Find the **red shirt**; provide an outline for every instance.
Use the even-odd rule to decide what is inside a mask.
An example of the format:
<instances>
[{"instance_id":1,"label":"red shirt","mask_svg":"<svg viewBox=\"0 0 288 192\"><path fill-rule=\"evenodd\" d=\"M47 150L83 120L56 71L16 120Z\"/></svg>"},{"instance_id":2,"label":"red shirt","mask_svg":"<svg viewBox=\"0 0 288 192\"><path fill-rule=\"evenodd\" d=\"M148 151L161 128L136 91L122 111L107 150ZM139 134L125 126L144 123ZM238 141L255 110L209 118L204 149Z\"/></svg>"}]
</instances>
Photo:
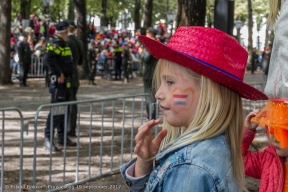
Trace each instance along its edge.
<instances>
[{"instance_id":1,"label":"red shirt","mask_svg":"<svg viewBox=\"0 0 288 192\"><path fill-rule=\"evenodd\" d=\"M248 149L254 138L256 133L249 130L249 129L245 128L245 131L242 144L242 154L244 162L245 170L245 175L252 177L256 179L260 179L260 183L259 192L283 192L285 175L284 170L284 158L278 156L274 147L270 145L266 148L264 150L258 151L254 153L248 150Z\"/></svg>"},{"instance_id":2,"label":"red shirt","mask_svg":"<svg viewBox=\"0 0 288 192\"><path fill-rule=\"evenodd\" d=\"M55 34L55 30L56 31L54 27L49 27L49 33L51 36Z\"/></svg>"}]
</instances>

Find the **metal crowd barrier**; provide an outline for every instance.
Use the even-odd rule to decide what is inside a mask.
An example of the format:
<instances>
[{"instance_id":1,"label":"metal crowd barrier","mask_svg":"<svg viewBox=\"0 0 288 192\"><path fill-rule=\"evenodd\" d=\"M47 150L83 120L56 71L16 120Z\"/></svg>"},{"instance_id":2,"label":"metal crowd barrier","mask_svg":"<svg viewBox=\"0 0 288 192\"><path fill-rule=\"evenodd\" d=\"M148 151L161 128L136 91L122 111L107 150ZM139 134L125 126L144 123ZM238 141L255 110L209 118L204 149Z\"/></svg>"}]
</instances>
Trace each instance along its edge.
<instances>
[{"instance_id":1,"label":"metal crowd barrier","mask_svg":"<svg viewBox=\"0 0 288 192\"><path fill-rule=\"evenodd\" d=\"M31 57L31 65L30 70L28 76L29 77L45 77L46 71L46 70L43 63L43 57L37 57L37 56L33 54Z\"/></svg>"},{"instance_id":2,"label":"metal crowd barrier","mask_svg":"<svg viewBox=\"0 0 288 192\"><path fill-rule=\"evenodd\" d=\"M43 61L43 56L39 57L33 54L31 57L31 63L30 68L28 73L28 77L45 77L48 69L44 66ZM113 58L108 58L107 65L107 69L105 69L103 65L99 64L97 64L97 70L95 75L98 75L104 77L102 78L111 79L113 78L111 77L115 75L114 65L114 61ZM129 75L133 78L135 74L135 73L132 72L138 71L140 66L139 62L132 62L129 66ZM18 75L12 74L12 80L16 80L18 78L19 74Z\"/></svg>"},{"instance_id":3,"label":"metal crowd barrier","mask_svg":"<svg viewBox=\"0 0 288 192\"><path fill-rule=\"evenodd\" d=\"M23 123L23 117L22 113L19 108L12 107L8 108L4 108L0 109L2 115L0 115L0 123L2 120L1 133L1 140L2 138L1 147L1 168L0 166L1 171L0 182L1 180L0 187L1 191L4 192L8 186L4 184L4 178L7 183L6 178L8 179L13 176L15 177L15 173L18 171L11 171L9 166L4 166L6 161L6 165L7 165L10 160L9 158L9 154L6 152L10 153L10 151L14 149L16 143L19 139L20 137L20 142L18 146L18 148L20 144L19 153L19 157L17 157L15 161L19 160L19 165L15 162L13 162L13 167L15 167L19 166L19 184L17 183L14 184L15 188L19 188L19 192L23 190L16 186L22 186L23 174L23 135L24 128ZM14 141L12 145L10 141L5 140L6 137L13 137L14 135ZM19 133L19 126L17 123L15 127L15 120L18 119L20 123L20 136ZM13 112L17 112L19 116L19 119L17 118ZM8 127L9 131L8 132L6 127ZM17 133L15 137L15 132ZM17 152L19 151L16 148ZM5 158L6 155L6 160ZM5 172L6 169L6 174Z\"/></svg>"},{"instance_id":4,"label":"metal crowd barrier","mask_svg":"<svg viewBox=\"0 0 288 192\"><path fill-rule=\"evenodd\" d=\"M43 63L43 56L39 57L33 54L31 57L31 64L28 73L28 77L38 77L36 78L44 77L46 76L47 70ZM18 63L14 61L16 64L18 64L14 67L18 69L13 69L13 71L17 71L17 74L12 74L11 78L13 81L18 79L20 72L20 66L18 67L17 65L21 65Z\"/></svg>"},{"instance_id":5,"label":"metal crowd barrier","mask_svg":"<svg viewBox=\"0 0 288 192\"><path fill-rule=\"evenodd\" d=\"M146 94L139 94L137 95L80 101L41 105L36 112L34 120L33 141L33 145L26 146L33 149L29 155L33 155L33 169L31 177L32 183L29 184L36 187L33 191L38 189L50 191L58 191L62 189L75 189L85 183L92 180L112 173L119 170L120 166L132 159L134 157L133 152L135 144L134 138L137 132L138 127L146 120L145 99ZM76 148L67 147L64 145L61 152L53 152L42 148L43 144L43 139L39 140L41 131L45 126L46 116L40 115L41 112L47 115L47 109L51 110L51 123L55 115L64 115L65 123L65 135L68 132L69 126L67 122L68 118L69 105L77 105L78 110L77 127L78 136L76 140L77 144ZM45 165L47 169L43 170L43 165ZM156 134L158 127L154 128ZM65 136L64 143L68 140ZM53 128L52 123L50 129ZM83 155L84 151L86 155Z\"/></svg>"}]
</instances>

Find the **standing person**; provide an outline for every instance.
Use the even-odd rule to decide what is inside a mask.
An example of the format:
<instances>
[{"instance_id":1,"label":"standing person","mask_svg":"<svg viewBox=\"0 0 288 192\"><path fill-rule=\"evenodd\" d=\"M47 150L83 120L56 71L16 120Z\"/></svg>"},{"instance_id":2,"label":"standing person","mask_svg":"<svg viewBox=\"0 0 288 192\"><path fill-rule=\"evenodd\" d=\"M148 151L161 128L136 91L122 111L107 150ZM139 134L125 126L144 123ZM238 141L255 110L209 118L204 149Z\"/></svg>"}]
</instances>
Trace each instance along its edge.
<instances>
[{"instance_id":1,"label":"standing person","mask_svg":"<svg viewBox=\"0 0 288 192\"><path fill-rule=\"evenodd\" d=\"M124 83L128 83L129 81L129 67L130 69L129 65L131 65L131 57L129 48L129 44L127 43L126 43L123 50L122 64L124 73Z\"/></svg>"},{"instance_id":2,"label":"standing person","mask_svg":"<svg viewBox=\"0 0 288 192\"><path fill-rule=\"evenodd\" d=\"M248 150L255 136L256 132L257 124L251 121L252 118L256 116L259 112L259 110L254 110L246 117L245 122L245 131L242 146L242 153L244 161L245 171L246 175L256 179L260 179L260 183L259 192L275 191L284 192L288 192L288 147L281 147L285 142L280 142L273 136L275 135L268 132L270 132L268 127L265 127L265 131L269 142L269 146L263 150L254 153ZM287 145L288 135L283 135L283 139L285 139Z\"/></svg>"},{"instance_id":3,"label":"standing person","mask_svg":"<svg viewBox=\"0 0 288 192\"><path fill-rule=\"evenodd\" d=\"M29 25L30 28L35 31L35 14L31 14L30 16Z\"/></svg>"},{"instance_id":4,"label":"standing person","mask_svg":"<svg viewBox=\"0 0 288 192\"><path fill-rule=\"evenodd\" d=\"M52 44L48 43L46 49L47 51L44 57L44 61L48 67L51 74L51 78L49 87L49 91L51 94L51 103L57 103L62 102L69 101L70 97L70 93L71 81L73 74L74 70L74 66L70 49L66 42L65 42L68 36L68 30L69 24L66 22L59 22L56 26L56 34L54 37ZM64 128L65 130L64 123L65 119L64 115L57 115L53 117L53 123L52 125L53 131L51 134L50 129L51 124L50 120L51 112L50 112L47 118L46 124L45 133L44 147L51 150L56 151L58 150L54 143L54 128L57 127L58 137L58 144L64 146ZM66 146L76 146L77 144L73 142L67 137Z\"/></svg>"},{"instance_id":5,"label":"standing person","mask_svg":"<svg viewBox=\"0 0 288 192\"><path fill-rule=\"evenodd\" d=\"M156 102L156 100L153 93L152 92L152 82L154 70L156 65L158 61L153 55L152 56L148 50L142 50L144 51L141 56L141 58L143 65L144 69L143 73L144 93L148 93L149 95L145 97L146 104L147 118L148 119L155 119L155 107L151 105ZM146 31L146 37L156 40L156 36L157 32L153 27L149 27ZM152 114L151 118L150 116L150 110ZM149 108L152 107L152 109Z\"/></svg>"},{"instance_id":6,"label":"standing person","mask_svg":"<svg viewBox=\"0 0 288 192\"><path fill-rule=\"evenodd\" d=\"M40 32L41 26L41 20L39 17L38 20L35 21L35 32L36 40L38 41L40 39L41 31Z\"/></svg>"},{"instance_id":7,"label":"standing person","mask_svg":"<svg viewBox=\"0 0 288 192\"><path fill-rule=\"evenodd\" d=\"M91 47L88 52L88 56L89 68L90 73L89 76L89 84L92 83L94 85L98 85L95 83L96 67L97 65L96 60L97 56L96 49L96 44L93 40L91 43Z\"/></svg>"},{"instance_id":8,"label":"standing person","mask_svg":"<svg viewBox=\"0 0 288 192\"><path fill-rule=\"evenodd\" d=\"M73 21L69 21L68 24L69 22L68 34L67 43L71 50L73 59L74 67L73 75L71 83L70 94L70 101L76 101L77 97L76 96L80 85L79 80L78 68L82 65L83 61L83 50L84 50L82 41L79 40L75 35L75 31L77 27ZM77 105L71 105L70 108L69 118L70 122L70 130L68 134L69 136L74 137L76 136L76 132L77 112Z\"/></svg>"},{"instance_id":9,"label":"standing person","mask_svg":"<svg viewBox=\"0 0 288 192\"><path fill-rule=\"evenodd\" d=\"M43 19L43 22L41 28L41 33L44 35L45 39L48 39L49 36L48 31L48 25L46 19Z\"/></svg>"},{"instance_id":10,"label":"standing person","mask_svg":"<svg viewBox=\"0 0 288 192\"><path fill-rule=\"evenodd\" d=\"M265 46L265 49L262 54L261 67L262 67L263 77L266 84L267 81L267 77L269 69L270 62L271 58L272 45L270 44L269 44Z\"/></svg>"},{"instance_id":11,"label":"standing person","mask_svg":"<svg viewBox=\"0 0 288 192\"><path fill-rule=\"evenodd\" d=\"M138 132L135 137L136 145L133 151L137 154L137 158L120 168L122 174L125 179L130 191L149 191L153 192L180 191L195 191L199 192L214 191L228 192L245 191L245 182L243 161L241 157L241 147L244 121L241 97L253 100L267 99L266 95L253 87L243 82L248 53L237 41L227 34L219 30L212 28L183 26L178 28L172 37L167 46L148 37L140 36L139 40L153 56L160 59L155 69L154 78L157 91L155 96L160 102L160 106L163 111L163 128L153 140L150 132L152 127L160 123L159 119L146 122L138 128Z\"/></svg>"},{"instance_id":12,"label":"standing person","mask_svg":"<svg viewBox=\"0 0 288 192\"><path fill-rule=\"evenodd\" d=\"M122 70L121 71L122 59L122 54L123 50L118 41L116 41L116 44L114 48L114 53L113 53L115 68L115 80L118 80L118 76L120 81L121 80Z\"/></svg>"},{"instance_id":13,"label":"standing person","mask_svg":"<svg viewBox=\"0 0 288 192\"><path fill-rule=\"evenodd\" d=\"M269 127L269 133L274 134L275 139L280 142L282 148L288 148L288 144L287 139L282 135L288 135L288 109L287 105L288 99L288 91L287 87L288 79L288 59L287 57L288 39L287 35L288 31L287 27L288 21L287 19L288 15L288 2L279 0L270 0L270 13L268 19L268 23L270 20L270 25L273 25L276 21L275 28L275 35L268 72L268 76L265 88L264 90L267 95L269 99L266 105L259 114L266 114L265 118L257 115L257 116L251 120L255 122L263 127ZM280 16L279 13L279 8L280 9ZM263 56L262 60L265 58Z\"/></svg>"},{"instance_id":14,"label":"standing person","mask_svg":"<svg viewBox=\"0 0 288 192\"><path fill-rule=\"evenodd\" d=\"M256 67L258 63L258 55L256 47L255 48L254 46L252 55L251 60L251 74L254 74L254 72L256 69Z\"/></svg>"},{"instance_id":15,"label":"standing person","mask_svg":"<svg viewBox=\"0 0 288 192\"><path fill-rule=\"evenodd\" d=\"M16 19L15 17L14 22L15 26L22 26L22 21L23 19L21 13L18 13Z\"/></svg>"},{"instance_id":16,"label":"standing person","mask_svg":"<svg viewBox=\"0 0 288 192\"><path fill-rule=\"evenodd\" d=\"M24 38L23 41L19 44L18 49L18 54L20 66L20 68L19 83L20 87L27 87L28 85L26 84L28 72L29 72L29 68L31 63L31 57L32 51L31 51L29 43L27 42L28 38L28 35L26 34L24 34Z\"/></svg>"},{"instance_id":17,"label":"standing person","mask_svg":"<svg viewBox=\"0 0 288 192\"><path fill-rule=\"evenodd\" d=\"M102 69L102 78L108 78L110 76L109 72L108 59L107 57L108 53L106 49L103 49L99 55L97 63L97 66L100 67L101 65Z\"/></svg>"},{"instance_id":18,"label":"standing person","mask_svg":"<svg viewBox=\"0 0 288 192\"><path fill-rule=\"evenodd\" d=\"M35 46L35 55L38 57L37 62L41 62L41 59L38 58L42 58L45 53L46 48L45 37L42 36L38 42ZM44 66L43 67L43 71L45 74L45 86L48 87L49 85L49 72L47 67L45 63L44 64L42 59L42 63L40 65Z\"/></svg>"}]
</instances>

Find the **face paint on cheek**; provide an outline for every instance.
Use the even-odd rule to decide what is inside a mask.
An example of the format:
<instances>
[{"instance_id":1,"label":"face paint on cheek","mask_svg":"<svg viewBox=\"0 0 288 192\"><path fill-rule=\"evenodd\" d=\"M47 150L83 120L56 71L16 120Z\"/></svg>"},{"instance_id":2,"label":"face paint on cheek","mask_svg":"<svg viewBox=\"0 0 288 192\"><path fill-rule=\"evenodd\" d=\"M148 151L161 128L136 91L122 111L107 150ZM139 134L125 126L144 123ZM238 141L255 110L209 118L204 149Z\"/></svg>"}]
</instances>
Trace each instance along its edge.
<instances>
[{"instance_id":1,"label":"face paint on cheek","mask_svg":"<svg viewBox=\"0 0 288 192\"><path fill-rule=\"evenodd\" d=\"M170 98L170 101L169 101L171 105L175 106L173 110L175 113L179 113L181 111L187 111L191 110L191 108L194 102L194 94L195 90L191 87L186 88L177 87L172 90L172 94Z\"/></svg>"},{"instance_id":2,"label":"face paint on cheek","mask_svg":"<svg viewBox=\"0 0 288 192\"><path fill-rule=\"evenodd\" d=\"M176 105L186 105L187 103L187 99L188 95L176 94L174 94L173 97L173 104Z\"/></svg>"}]
</instances>

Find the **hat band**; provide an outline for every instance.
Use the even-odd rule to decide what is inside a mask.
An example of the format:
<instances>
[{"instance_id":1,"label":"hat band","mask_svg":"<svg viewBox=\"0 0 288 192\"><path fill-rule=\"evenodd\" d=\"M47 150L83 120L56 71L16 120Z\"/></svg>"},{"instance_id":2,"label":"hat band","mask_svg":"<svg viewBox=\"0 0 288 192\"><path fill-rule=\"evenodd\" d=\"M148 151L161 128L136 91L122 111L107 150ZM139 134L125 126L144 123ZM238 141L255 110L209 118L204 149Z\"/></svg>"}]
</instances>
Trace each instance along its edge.
<instances>
[{"instance_id":1,"label":"hat band","mask_svg":"<svg viewBox=\"0 0 288 192\"><path fill-rule=\"evenodd\" d=\"M194 60L195 60L209 67L222 72L223 73L233 78L238 80L243 81L243 80L236 76L222 69L208 63L199 59L189 55L180 51L177 52L181 52L180 53L187 56L193 59Z\"/></svg>"}]
</instances>

